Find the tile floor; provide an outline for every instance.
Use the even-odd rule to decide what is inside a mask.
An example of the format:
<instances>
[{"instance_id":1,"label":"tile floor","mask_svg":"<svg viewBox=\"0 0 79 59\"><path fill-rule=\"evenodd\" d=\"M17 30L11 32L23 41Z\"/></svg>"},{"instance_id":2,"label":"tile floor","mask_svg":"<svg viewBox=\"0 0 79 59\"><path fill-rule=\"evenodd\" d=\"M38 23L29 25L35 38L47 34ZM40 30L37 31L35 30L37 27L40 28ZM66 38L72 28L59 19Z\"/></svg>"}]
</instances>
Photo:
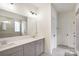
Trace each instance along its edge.
<instances>
[{"instance_id":1,"label":"tile floor","mask_svg":"<svg viewBox=\"0 0 79 59\"><path fill-rule=\"evenodd\" d=\"M62 48L60 45L60 47L53 49L52 54L53 55L50 55L46 53L42 54L42 56L73 56L74 55L75 56L77 54L74 54L74 49L68 48L63 46Z\"/></svg>"}]
</instances>

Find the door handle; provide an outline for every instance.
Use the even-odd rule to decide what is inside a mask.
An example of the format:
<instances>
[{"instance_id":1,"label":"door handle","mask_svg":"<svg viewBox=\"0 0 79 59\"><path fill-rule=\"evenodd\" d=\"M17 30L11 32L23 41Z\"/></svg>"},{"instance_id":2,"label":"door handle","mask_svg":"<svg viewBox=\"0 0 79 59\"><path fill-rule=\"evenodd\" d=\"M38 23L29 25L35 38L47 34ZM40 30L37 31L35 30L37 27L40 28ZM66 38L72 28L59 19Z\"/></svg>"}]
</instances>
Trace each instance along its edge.
<instances>
[{"instance_id":1,"label":"door handle","mask_svg":"<svg viewBox=\"0 0 79 59\"><path fill-rule=\"evenodd\" d=\"M55 35L54 33L53 37L57 36Z\"/></svg>"}]
</instances>

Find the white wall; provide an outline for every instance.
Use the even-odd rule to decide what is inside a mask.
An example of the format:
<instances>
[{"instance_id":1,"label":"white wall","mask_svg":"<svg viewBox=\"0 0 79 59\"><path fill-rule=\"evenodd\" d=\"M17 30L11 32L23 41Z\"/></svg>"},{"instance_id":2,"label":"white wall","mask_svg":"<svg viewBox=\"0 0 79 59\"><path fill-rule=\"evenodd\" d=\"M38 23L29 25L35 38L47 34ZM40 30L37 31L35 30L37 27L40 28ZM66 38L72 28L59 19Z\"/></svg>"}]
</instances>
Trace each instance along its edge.
<instances>
[{"instance_id":1,"label":"white wall","mask_svg":"<svg viewBox=\"0 0 79 59\"><path fill-rule=\"evenodd\" d=\"M52 34L51 38L52 36L51 46L52 44L52 49L57 47L57 12L54 6L52 4L51 9L52 7L51 11L52 15L51 13L51 36Z\"/></svg>"},{"instance_id":2,"label":"white wall","mask_svg":"<svg viewBox=\"0 0 79 59\"><path fill-rule=\"evenodd\" d=\"M39 5L39 11L38 24L38 35L41 35L45 37L45 52L50 53L52 53L51 46L50 41L51 43L51 4L47 3L43 4L43 3L39 4L36 5Z\"/></svg>"},{"instance_id":3,"label":"white wall","mask_svg":"<svg viewBox=\"0 0 79 59\"><path fill-rule=\"evenodd\" d=\"M36 31L37 27L35 26L37 25L36 22L37 19L35 18L28 18L27 21L27 34L33 36L35 36L37 32Z\"/></svg>"},{"instance_id":4,"label":"white wall","mask_svg":"<svg viewBox=\"0 0 79 59\"><path fill-rule=\"evenodd\" d=\"M68 12L59 13L58 17L59 15L58 20L58 42L57 40L58 44L60 44L67 45L71 47L74 47L75 43L74 33L75 31L75 24L72 23L75 21L75 15L74 11L70 11Z\"/></svg>"}]
</instances>

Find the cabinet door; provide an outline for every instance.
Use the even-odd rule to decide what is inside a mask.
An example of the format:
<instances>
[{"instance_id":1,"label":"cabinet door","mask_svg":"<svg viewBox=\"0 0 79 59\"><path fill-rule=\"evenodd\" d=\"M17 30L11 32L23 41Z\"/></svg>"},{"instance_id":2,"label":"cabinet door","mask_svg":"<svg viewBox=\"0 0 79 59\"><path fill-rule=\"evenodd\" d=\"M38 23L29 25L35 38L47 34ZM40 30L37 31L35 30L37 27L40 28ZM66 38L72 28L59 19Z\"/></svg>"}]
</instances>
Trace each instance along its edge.
<instances>
[{"instance_id":1,"label":"cabinet door","mask_svg":"<svg viewBox=\"0 0 79 59\"><path fill-rule=\"evenodd\" d=\"M23 56L23 49L19 49L19 50L13 53L8 55L9 56Z\"/></svg>"},{"instance_id":2,"label":"cabinet door","mask_svg":"<svg viewBox=\"0 0 79 59\"><path fill-rule=\"evenodd\" d=\"M15 47L4 51L0 52L0 56L22 56L23 54L23 46L17 46L19 47Z\"/></svg>"},{"instance_id":3,"label":"cabinet door","mask_svg":"<svg viewBox=\"0 0 79 59\"><path fill-rule=\"evenodd\" d=\"M41 40L39 40L35 42L36 50L36 56L37 56L41 55L44 51L44 42L42 38Z\"/></svg>"},{"instance_id":4,"label":"cabinet door","mask_svg":"<svg viewBox=\"0 0 79 59\"><path fill-rule=\"evenodd\" d=\"M34 42L30 42L32 43L25 44L24 47L24 56L35 56L35 47Z\"/></svg>"},{"instance_id":5,"label":"cabinet door","mask_svg":"<svg viewBox=\"0 0 79 59\"><path fill-rule=\"evenodd\" d=\"M13 53L8 55L9 56L23 56L23 52L24 51L21 50L17 51Z\"/></svg>"}]
</instances>

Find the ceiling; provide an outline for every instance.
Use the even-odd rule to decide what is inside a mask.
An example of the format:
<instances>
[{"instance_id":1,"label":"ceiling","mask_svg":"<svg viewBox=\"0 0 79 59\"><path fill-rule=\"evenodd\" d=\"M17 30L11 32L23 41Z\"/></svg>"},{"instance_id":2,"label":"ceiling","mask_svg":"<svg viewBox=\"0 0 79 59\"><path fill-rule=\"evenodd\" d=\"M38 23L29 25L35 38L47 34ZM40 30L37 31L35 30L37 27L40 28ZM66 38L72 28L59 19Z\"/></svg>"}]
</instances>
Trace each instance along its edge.
<instances>
[{"instance_id":1,"label":"ceiling","mask_svg":"<svg viewBox=\"0 0 79 59\"><path fill-rule=\"evenodd\" d=\"M19 14L25 16L27 16L30 11L37 12L38 12L38 7L34 5L31 3L12 3L14 4L8 3L0 3L0 9L1 9L11 12Z\"/></svg>"},{"instance_id":2,"label":"ceiling","mask_svg":"<svg viewBox=\"0 0 79 59\"><path fill-rule=\"evenodd\" d=\"M76 3L54 3L52 4L58 12L64 12L74 10L75 4Z\"/></svg>"}]
</instances>

